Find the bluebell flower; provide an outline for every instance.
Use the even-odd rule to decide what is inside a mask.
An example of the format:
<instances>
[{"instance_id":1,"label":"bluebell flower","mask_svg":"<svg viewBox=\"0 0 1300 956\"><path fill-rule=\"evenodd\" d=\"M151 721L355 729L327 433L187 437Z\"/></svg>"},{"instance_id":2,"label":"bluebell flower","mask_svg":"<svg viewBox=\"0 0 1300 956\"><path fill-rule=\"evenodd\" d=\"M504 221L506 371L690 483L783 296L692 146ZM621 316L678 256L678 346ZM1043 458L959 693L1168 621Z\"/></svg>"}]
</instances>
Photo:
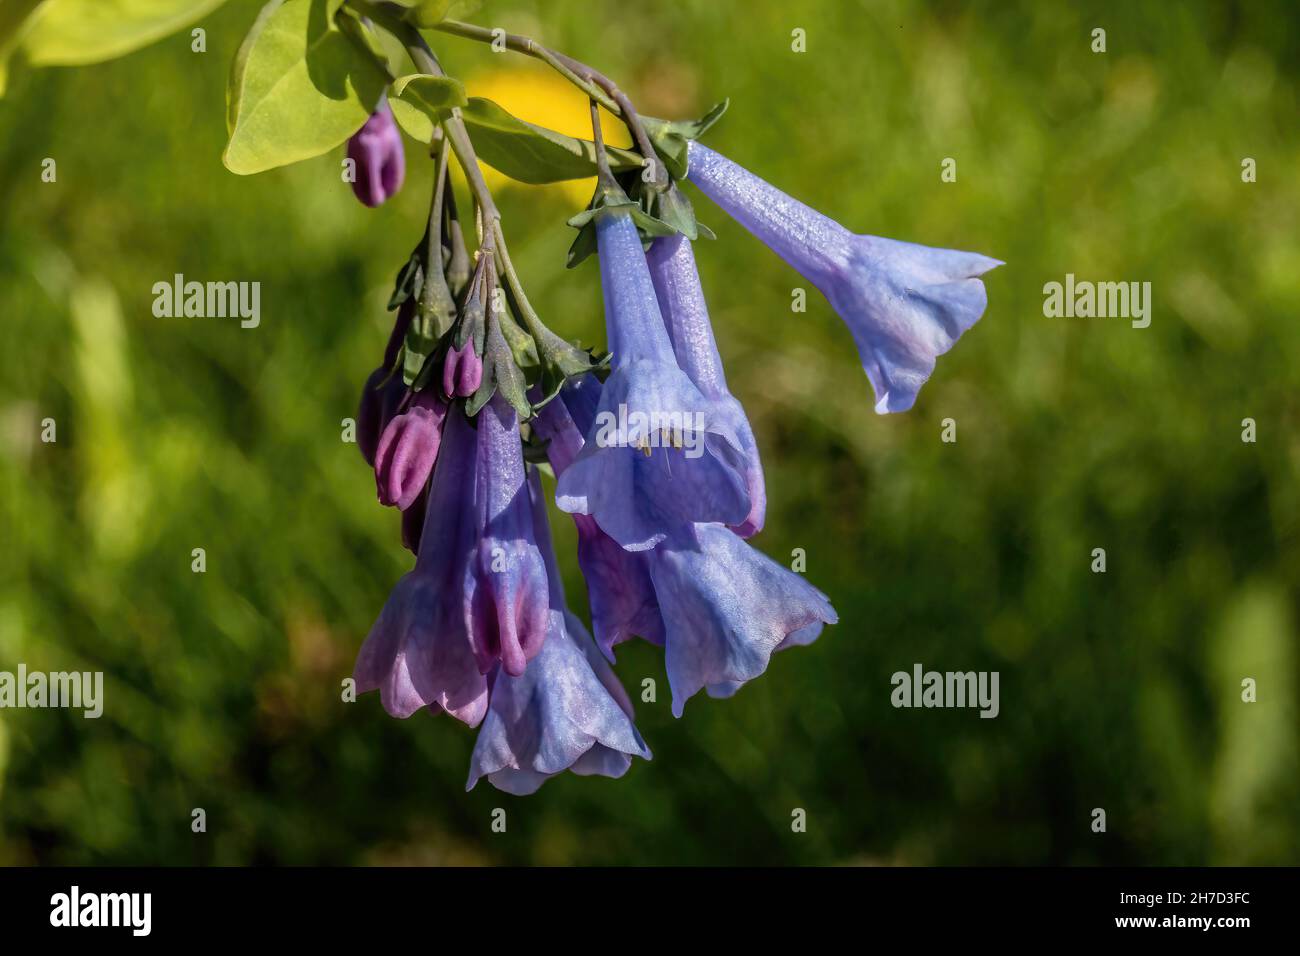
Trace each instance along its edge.
<instances>
[{"instance_id":1,"label":"bluebell flower","mask_svg":"<svg viewBox=\"0 0 1300 956\"><path fill-rule=\"evenodd\" d=\"M620 777L629 769L633 755L651 759L651 753L632 721L632 702L578 619L568 611L550 538L541 486L535 471L530 481L535 537L545 558L549 581L550 610L548 635L541 650L520 677L498 672L492 677L488 710L473 751L467 791L485 776L497 788L515 795L527 795L537 790L549 777L567 770L580 775Z\"/></svg>"},{"instance_id":2,"label":"bluebell flower","mask_svg":"<svg viewBox=\"0 0 1300 956\"><path fill-rule=\"evenodd\" d=\"M671 529L703 520L740 525L750 512L743 451L731 410L706 398L679 367L661 317L640 239L630 214L614 206L598 215L596 229L612 370L602 390L595 420L577 457L559 479L556 502L563 511L591 516L602 530L627 550L653 549Z\"/></svg>"},{"instance_id":3,"label":"bluebell flower","mask_svg":"<svg viewBox=\"0 0 1300 956\"><path fill-rule=\"evenodd\" d=\"M850 328L875 395L877 413L900 412L911 408L922 385L933 372L937 356L946 352L981 317L988 300L979 276L1002 263L981 254L935 248L867 235L855 235L841 225L796 200L711 149L692 141L688 152L689 180L820 290Z\"/></svg>"},{"instance_id":4,"label":"bluebell flower","mask_svg":"<svg viewBox=\"0 0 1300 956\"><path fill-rule=\"evenodd\" d=\"M587 586L593 631L599 648L613 662L613 646L635 636L663 645L662 621L642 552L627 551L602 530L592 517L584 514L572 514L578 536L577 551L579 564ZM583 434L590 430L595 419L601 386L594 376L586 375L572 380L564 386L560 397L542 406L532 424L538 435L548 441L547 456L557 477L565 474L584 446Z\"/></svg>"},{"instance_id":5,"label":"bluebell flower","mask_svg":"<svg viewBox=\"0 0 1300 956\"><path fill-rule=\"evenodd\" d=\"M516 415L504 398L496 395L471 424L458 406L447 413L438 460L428 494L425 522L415 568L398 582L360 652L353 672L359 692L379 689L384 706L393 716L406 717L422 707L446 711L474 727L483 719L489 699L486 675L499 665L503 673L518 676L540 651L550 627L550 599L545 559L536 543Z\"/></svg>"},{"instance_id":6,"label":"bluebell flower","mask_svg":"<svg viewBox=\"0 0 1300 956\"><path fill-rule=\"evenodd\" d=\"M746 484L750 499L750 511L745 520L731 528L742 537L749 537L761 530L764 522L766 501L763 471L756 443L747 416L740 404L730 393L712 329L690 241L679 233L672 236L655 239L646 254L658 302L679 365L705 397L728 409L744 454Z\"/></svg>"},{"instance_id":7,"label":"bluebell flower","mask_svg":"<svg viewBox=\"0 0 1300 956\"><path fill-rule=\"evenodd\" d=\"M635 635L663 644L675 715L680 717L687 699L703 688L715 696L728 696L745 682L763 674L774 651L815 641L824 624L838 621L828 598L798 575L757 551L731 530L715 522L677 528L653 549L636 552L621 549L598 528L579 528L579 564L587 581L597 645L612 660L612 646ZM590 375L562 391L559 398L542 409L534 424L548 442L548 455L561 483L571 462L581 457L581 429L599 385Z\"/></svg>"},{"instance_id":8,"label":"bluebell flower","mask_svg":"<svg viewBox=\"0 0 1300 956\"><path fill-rule=\"evenodd\" d=\"M810 643L820 634L823 625L839 620L827 597L801 577L762 554L729 529L717 524L698 524L688 533L674 536L647 555L648 568L663 619L665 658L675 716L681 716L687 698L708 687L713 696L726 696L765 671L773 653L782 648Z\"/></svg>"}]
</instances>

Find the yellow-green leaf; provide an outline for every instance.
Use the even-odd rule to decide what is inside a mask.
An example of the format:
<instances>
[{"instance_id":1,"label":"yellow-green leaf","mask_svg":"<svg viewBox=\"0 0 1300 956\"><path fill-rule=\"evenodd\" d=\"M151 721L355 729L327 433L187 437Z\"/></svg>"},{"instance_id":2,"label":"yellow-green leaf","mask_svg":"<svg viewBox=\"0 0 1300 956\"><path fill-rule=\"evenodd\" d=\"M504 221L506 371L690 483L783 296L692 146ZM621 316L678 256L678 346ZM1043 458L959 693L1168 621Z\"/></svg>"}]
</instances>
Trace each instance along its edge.
<instances>
[{"instance_id":1,"label":"yellow-green leaf","mask_svg":"<svg viewBox=\"0 0 1300 956\"><path fill-rule=\"evenodd\" d=\"M222 162L233 172L244 176L319 155L341 144L361 127L378 103L388 77L370 55L340 30L329 14L332 0L273 0L263 10L236 57L232 71L227 112L230 137Z\"/></svg>"},{"instance_id":2,"label":"yellow-green leaf","mask_svg":"<svg viewBox=\"0 0 1300 956\"><path fill-rule=\"evenodd\" d=\"M82 65L105 61L131 52L185 27L219 7L225 0L44 0L22 44L27 57L33 65Z\"/></svg>"},{"instance_id":3,"label":"yellow-green leaf","mask_svg":"<svg viewBox=\"0 0 1300 956\"><path fill-rule=\"evenodd\" d=\"M447 77L440 77L424 74L412 74L399 77L392 82L390 102L400 102L417 110L429 120L430 138L433 124L441 122L454 107L464 106L467 102L465 90L460 81Z\"/></svg>"},{"instance_id":4,"label":"yellow-green leaf","mask_svg":"<svg viewBox=\"0 0 1300 956\"><path fill-rule=\"evenodd\" d=\"M447 18L459 19L473 14L481 4L479 0L398 0L401 5L409 8L405 15L408 21L422 28L432 28Z\"/></svg>"}]
</instances>

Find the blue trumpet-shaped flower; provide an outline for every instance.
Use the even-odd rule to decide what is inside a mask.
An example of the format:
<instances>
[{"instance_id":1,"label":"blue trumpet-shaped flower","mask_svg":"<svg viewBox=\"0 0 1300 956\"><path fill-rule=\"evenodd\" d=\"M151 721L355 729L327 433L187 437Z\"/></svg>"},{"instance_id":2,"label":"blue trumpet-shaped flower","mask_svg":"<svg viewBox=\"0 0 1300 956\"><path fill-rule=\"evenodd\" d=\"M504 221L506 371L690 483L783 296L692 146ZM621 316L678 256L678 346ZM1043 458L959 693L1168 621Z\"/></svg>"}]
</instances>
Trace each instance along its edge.
<instances>
[{"instance_id":1,"label":"blue trumpet-shaped flower","mask_svg":"<svg viewBox=\"0 0 1300 956\"><path fill-rule=\"evenodd\" d=\"M482 410L473 426L457 406L448 413L427 502L425 522L415 568L399 581L361 649L353 672L360 692L379 689L384 706L393 716L406 717L423 707L446 711L474 727L482 720L488 704L487 674L499 665L503 673L518 676L541 649L552 622L545 560L535 539L516 416L504 398L497 396Z\"/></svg>"},{"instance_id":2,"label":"blue trumpet-shaped flower","mask_svg":"<svg viewBox=\"0 0 1300 956\"><path fill-rule=\"evenodd\" d=\"M676 529L650 551L631 552L620 548L597 527L579 527L579 563L587 581L597 645L612 660L612 646L636 634L664 645L675 716L680 716L686 700L704 687L714 696L730 696L740 685L764 672L773 651L815 640L824 624L838 621L827 598L798 575L772 561L720 523L699 523ZM570 462L581 457L581 427L591 408L592 393L601 386L587 376L543 409L534 423L541 435L549 440L548 453L561 482Z\"/></svg>"},{"instance_id":3,"label":"blue trumpet-shaped flower","mask_svg":"<svg viewBox=\"0 0 1300 956\"><path fill-rule=\"evenodd\" d=\"M578 534L578 561L586 581L593 627L599 647L612 660L612 647L637 635L657 644L663 644L662 621L642 552L627 551L602 530L591 516L573 514ZM557 476L565 475L584 445L583 435L591 430L598 407L601 385L593 376L586 375L572 380L564 386L562 396L542 407L532 423L539 435L548 441L547 455Z\"/></svg>"},{"instance_id":4,"label":"blue trumpet-shaped flower","mask_svg":"<svg viewBox=\"0 0 1300 956\"><path fill-rule=\"evenodd\" d=\"M599 406L585 444L558 482L557 503L563 511L591 516L602 530L627 550L653 549L672 529L705 520L740 525L751 511L745 476L745 460L733 409L706 398L679 367L660 313L641 242L631 216L617 206L600 212L596 226L612 371L601 392Z\"/></svg>"},{"instance_id":5,"label":"blue trumpet-shaped flower","mask_svg":"<svg viewBox=\"0 0 1300 956\"><path fill-rule=\"evenodd\" d=\"M681 233L668 237L655 239L646 255L660 308L680 367L706 397L729 409L745 459L745 477L750 500L750 511L744 521L731 528L742 537L749 537L761 530L764 522L766 501L763 471L756 443L747 417L739 403L728 390L721 360L714 337L690 242Z\"/></svg>"},{"instance_id":6,"label":"blue trumpet-shaped flower","mask_svg":"<svg viewBox=\"0 0 1300 956\"><path fill-rule=\"evenodd\" d=\"M551 776L568 770L580 775L623 776L635 755L650 760L651 754L632 721L632 703L579 620L567 610L550 539L541 487L535 472L530 480L535 536L547 563L550 601L549 631L541 651L520 677L498 672L492 680L488 710L474 747L467 790L485 776L497 788L518 796L533 793Z\"/></svg>"},{"instance_id":7,"label":"blue trumpet-shaped flower","mask_svg":"<svg viewBox=\"0 0 1300 956\"><path fill-rule=\"evenodd\" d=\"M867 235L856 235L707 147L692 141L688 152L689 180L823 292L849 327L874 390L877 413L907 411L933 371L937 356L947 351L981 316L987 303L986 291L978 276L1003 263L980 254L935 248Z\"/></svg>"}]
</instances>

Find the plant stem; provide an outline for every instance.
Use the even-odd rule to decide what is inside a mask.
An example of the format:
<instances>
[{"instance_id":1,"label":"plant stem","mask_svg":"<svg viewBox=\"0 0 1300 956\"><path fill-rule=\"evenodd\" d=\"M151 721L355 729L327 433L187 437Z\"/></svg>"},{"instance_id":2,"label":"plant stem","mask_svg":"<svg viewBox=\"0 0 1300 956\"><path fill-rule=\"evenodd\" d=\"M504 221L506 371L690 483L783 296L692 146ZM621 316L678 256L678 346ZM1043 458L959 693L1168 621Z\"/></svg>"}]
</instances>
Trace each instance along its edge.
<instances>
[{"instance_id":1,"label":"plant stem","mask_svg":"<svg viewBox=\"0 0 1300 956\"><path fill-rule=\"evenodd\" d=\"M507 49L541 59L592 98L596 99L615 115L621 115L621 109L616 101L610 98L595 82L589 71L583 76L583 66L525 36L500 32L461 21L444 20L432 29L452 35L487 43L503 42ZM570 64L576 65L578 70L573 69Z\"/></svg>"},{"instance_id":2,"label":"plant stem","mask_svg":"<svg viewBox=\"0 0 1300 956\"><path fill-rule=\"evenodd\" d=\"M567 55L551 49L526 36L506 33L455 20L444 20L433 28L439 31L464 38L490 43L504 42L506 48L544 61L607 110L624 121L646 162L653 164L654 176L651 184L661 190L667 186L662 165L638 115L630 100L611 79L588 65Z\"/></svg>"},{"instance_id":3,"label":"plant stem","mask_svg":"<svg viewBox=\"0 0 1300 956\"><path fill-rule=\"evenodd\" d=\"M402 18L404 8L385 3L375 3L368 0L351 0L354 4L396 37L403 45L412 61L421 72L436 76L446 75L434 53L416 27ZM476 202L489 222L500 220L500 216L478 165L476 154L458 108L452 108L450 117L443 122L451 147L464 171Z\"/></svg>"},{"instance_id":4,"label":"plant stem","mask_svg":"<svg viewBox=\"0 0 1300 956\"><path fill-rule=\"evenodd\" d=\"M504 236L499 220L494 225L497 254L501 274L505 277L529 332L537 343L540 350L544 335L548 330L541 321L528 299L505 244Z\"/></svg>"},{"instance_id":5,"label":"plant stem","mask_svg":"<svg viewBox=\"0 0 1300 956\"><path fill-rule=\"evenodd\" d=\"M494 256L496 264L506 279L528 329L540 348L549 331L542 322L527 297L509 254L499 213L479 168L475 151L458 108L454 108L443 124L451 148L464 171L483 221L480 231L480 255ZM403 18L404 8L370 0L348 0L349 4L359 9L402 42L414 65L423 72L437 76L446 75L432 50L418 30ZM468 31L460 34L474 38L492 40L491 32L468 24L456 24ZM592 98L601 103L603 95L598 88Z\"/></svg>"}]
</instances>

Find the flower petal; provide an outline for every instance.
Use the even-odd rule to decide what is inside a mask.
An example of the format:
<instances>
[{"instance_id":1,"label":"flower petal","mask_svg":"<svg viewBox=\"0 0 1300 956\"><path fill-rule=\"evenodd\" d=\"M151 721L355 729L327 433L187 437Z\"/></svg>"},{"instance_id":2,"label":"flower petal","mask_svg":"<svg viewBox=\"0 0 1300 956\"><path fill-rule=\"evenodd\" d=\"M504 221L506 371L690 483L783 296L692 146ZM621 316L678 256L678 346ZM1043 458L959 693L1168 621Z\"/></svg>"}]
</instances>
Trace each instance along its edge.
<instances>
[{"instance_id":1,"label":"flower petal","mask_svg":"<svg viewBox=\"0 0 1300 956\"><path fill-rule=\"evenodd\" d=\"M647 558L665 624L665 660L672 694L674 715L680 717L686 700L704 687L752 679L765 671L771 655L791 634L819 623L834 623L838 618L826 597L800 577L758 552L729 530L717 524L696 526L692 540L682 537L657 547Z\"/></svg>"}]
</instances>

